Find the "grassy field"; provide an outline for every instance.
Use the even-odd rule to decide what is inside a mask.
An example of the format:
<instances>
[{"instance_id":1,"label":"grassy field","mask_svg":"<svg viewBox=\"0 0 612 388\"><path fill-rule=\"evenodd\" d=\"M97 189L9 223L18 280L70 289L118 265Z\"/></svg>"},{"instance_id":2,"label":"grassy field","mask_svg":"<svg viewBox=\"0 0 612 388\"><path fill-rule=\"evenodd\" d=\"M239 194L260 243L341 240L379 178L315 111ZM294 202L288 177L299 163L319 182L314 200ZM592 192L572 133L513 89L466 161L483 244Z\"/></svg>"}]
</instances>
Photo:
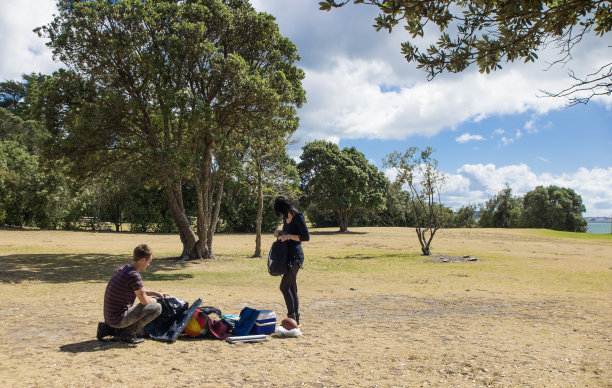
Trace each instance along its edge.
<instances>
[{"instance_id":1,"label":"grassy field","mask_svg":"<svg viewBox=\"0 0 612 388\"><path fill-rule=\"evenodd\" d=\"M198 298L226 313L238 314L244 306L274 309L281 318L285 309L278 287L280 279L267 275L264 259L253 259L255 235L217 235L214 240L216 260L181 263L165 258L177 256L181 247L177 235L16 230L0 229L0 385L8 387L96 386L109 387L275 386L344 387L403 386L612 387L612 236L562 233L543 230L441 229L433 242L433 254L475 256L478 262L440 263L421 256L414 231L403 228L354 228L342 235L331 229L312 229L311 241L304 244L306 262L298 277L304 335L296 339L272 339L267 343L231 345L221 341L180 339L172 345L149 340L135 347L118 342L99 343L95 338L97 322L101 320L104 287L115 268L129 261L132 247L144 241L155 249L155 261L143 275L146 288L167 292L190 302ZM267 235L264 245L273 242Z\"/></svg>"}]
</instances>

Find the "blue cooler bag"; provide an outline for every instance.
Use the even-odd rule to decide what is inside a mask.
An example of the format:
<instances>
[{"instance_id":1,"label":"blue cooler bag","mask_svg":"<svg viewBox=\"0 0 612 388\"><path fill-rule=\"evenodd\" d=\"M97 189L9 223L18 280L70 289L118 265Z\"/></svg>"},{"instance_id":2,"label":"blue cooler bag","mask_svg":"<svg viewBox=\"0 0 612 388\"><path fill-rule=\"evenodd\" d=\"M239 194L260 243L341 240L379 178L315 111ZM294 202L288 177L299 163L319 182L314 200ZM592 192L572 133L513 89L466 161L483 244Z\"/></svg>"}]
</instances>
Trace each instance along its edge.
<instances>
[{"instance_id":1,"label":"blue cooler bag","mask_svg":"<svg viewBox=\"0 0 612 388\"><path fill-rule=\"evenodd\" d=\"M250 334L255 335L259 335L263 334L267 335L275 333L276 323L276 315L274 311L270 310L259 310L259 314L251 330Z\"/></svg>"}]
</instances>

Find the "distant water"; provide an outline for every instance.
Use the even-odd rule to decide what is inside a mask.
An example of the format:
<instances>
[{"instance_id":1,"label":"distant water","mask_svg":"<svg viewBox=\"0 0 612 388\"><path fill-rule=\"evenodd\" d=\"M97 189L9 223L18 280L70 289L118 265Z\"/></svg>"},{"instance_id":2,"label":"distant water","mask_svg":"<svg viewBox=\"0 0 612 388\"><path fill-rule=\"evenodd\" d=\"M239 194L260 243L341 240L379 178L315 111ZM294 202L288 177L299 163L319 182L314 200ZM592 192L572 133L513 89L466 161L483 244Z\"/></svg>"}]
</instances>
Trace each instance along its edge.
<instances>
[{"instance_id":1,"label":"distant water","mask_svg":"<svg viewBox=\"0 0 612 388\"><path fill-rule=\"evenodd\" d=\"M587 225L587 233L611 233L611 226L610 222L588 222Z\"/></svg>"}]
</instances>

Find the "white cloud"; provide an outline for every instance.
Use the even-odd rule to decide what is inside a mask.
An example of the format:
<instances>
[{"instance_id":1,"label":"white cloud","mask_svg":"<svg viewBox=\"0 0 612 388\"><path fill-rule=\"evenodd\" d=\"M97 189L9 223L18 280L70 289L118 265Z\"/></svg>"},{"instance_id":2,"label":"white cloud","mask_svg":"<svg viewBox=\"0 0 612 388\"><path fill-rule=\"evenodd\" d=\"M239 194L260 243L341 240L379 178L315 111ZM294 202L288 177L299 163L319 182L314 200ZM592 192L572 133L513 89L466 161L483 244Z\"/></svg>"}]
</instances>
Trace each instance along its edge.
<instances>
[{"instance_id":1,"label":"white cloud","mask_svg":"<svg viewBox=\"0 0 612 388\"><path fill-rule=\"evenodd\" d=\"M550 161L547 159L543 157L537 157L536 159L543 162L549 163Z\"/></svg>"},{"instance_id":2,"label":"white cloud","mask_svg":"<svg viewBox=\"0 0 612 388\"><path fill-rule=\"evenodd\" d=\"M503 136L498 140L500 141L500 145L506 146L511 144L518 140L522 137L524 133L519 129L517 129L514 134L513 136ZM498 129L494 131L494 135L500 135L504 133L505 133L505 131L500 129ZM527 132L530 133L530 134L535 132Z\"/></svg>"},{"instance_id":3,"label":"white cloud","mask_svg":"<svg viewBox=\"0 0 612 388\"><path fill-rule=\"evenodd\" d=\"M486 139L480 135L473 135L469 133L464 133L455 139L458 143L462 144L467 142L470 141L481 141Z\"/></svg>"},{"instance_id":4,"label":"white cloud","mask_svg":"<svg viewBox=\"0 0 612 388\"><path fill-rule=\"evenodd\" d=\"M433 136L446 129L451 129L462 123L478 120L488 116L519 114L529 111L540 114L564 107L566 102L562 99L538 98L536 88L555 89L565 82L567 75L559 76L537 74L512 68L485 76L474 71L428 82L421 80L409 85L389 85L388 80L396 77L390 64L380 59L355 59L339 55L330 60L329 67L322 69L307 69L304 84L309 102L300 111L301 120L300 136L310 139L333 135L346 139L366 138L371 139L405 139L412 136ZM536 132L534 120L525 124L525 132L530 133ZM517 131L515 137L503 140L507 144L521 136L523 132Z\"/></svg>"},{"instance_id":5,"label":"white cloud","mask_svg":"<svg viewBox=\"0 0 612 388\"><path fill-rule=\"evenodd\" d=\"M54 0L3 0L0 15L0 80L3 81L8 79L21 80L21 75L33 72L40 72L46 74L50 74L60 66L53 61L51 52L45 45L45 39L38 37L32 30L50 22L53 14L56 10Z\"/></svg>"},{"instance_id":6,"label":"white cloud","mask_svg":"<svg viewBox=\"0 0 612 388\"><path fill-rule=\"evenodd\" d=\"M524 124L523 130L524 129L527 133L531 134L536 133L538 132L538 128L536 127L535 120L533 119L528 121Z\"/></svg>"},{"instance_id":7,"label":"white cloud","mask_svg":"<svg viewBox=\"0 0 612 388\"><path fill-rule=\"evenodd\" d=\"M508 145L514 142L516 140L513 138L509 138L505 136L504 136L500 139L503 145Z\"/></svg>"},{"instance_id":8,"label":"white cloud","mask_svg":"<svg viewBox=\"0 0 612 388\"><path fill-rule=\"evenodd\" d=\"M547 70L548 64L558 58L557 48L551 47L538 53L540 59L535 63L504 63L502 69L490 74L480 74L474 66L459 74L443 74L428 83L424 72L415 72L416 64L398 61L399 43L407 37L395 32L390 34L358 34L363 50L346 51L346 34L340 34L337 45L328 45L337 39L326 38L320 50L325 50L324 60L306 66L306 79L304 83L309 103L300 111L302 137L312 139L331 132L343 139L405 139L417 136L431 137L467 122L477 122L492 116L503 116L531 112L534 118L525 124L522 134L532 134L538 131L537 118L551 111L564 108L568 100L544 97L541 89L553 92L563 90L572 83L567 70L572 69L578 74L587 74L599 65L611 59L610 49L599 38L588 36L574 50L573 60L565 66L558 64ZM370 7L345 7L325 14L331 14L339 24L352 29L355 23L349 19L353 9L366 9ZM612 96L604 96L593 101L612 106ZM294 23L300 22L291 11L277 10L289 15ZM506 144L517 139L513 136L506 136ZM364 15L359 14L359 22L364 24ZM311 47L318 57L322 53ZM360 27L368 29L367 23ZM386 92L381 91L381 84Z\"/></svg>"},{"instance_id":9,"label":"white cloud","mask_svg":"<svg viewBox=\"0 0 612 388\"><path fill-rule=\"evenodd\" d=\"M515 136L516 139L520 139L522 136L523 135L521 131L519 130L517 130Z\"/></svg>"},{"instance_id":10,"label":"white cloud","mask_svg":"<svg viewBox=\"0 0 612 388\"><path fill-rule=\"evenodd\" d=\"M497 167L492 164L465 164L454 174L447 174L447 190L443 195L443 203L456 208L472 203L484 203L491 197L495 195L507 185L511 187L514 195L521 196L539 186L547 186L554 185L573 189L581 197L586 208L585 216L606 216L612 213L612 167L587 169L583 167L572 173L554 174L548 173L536 174L525 164Z\"/></svg>"}]
</instances>

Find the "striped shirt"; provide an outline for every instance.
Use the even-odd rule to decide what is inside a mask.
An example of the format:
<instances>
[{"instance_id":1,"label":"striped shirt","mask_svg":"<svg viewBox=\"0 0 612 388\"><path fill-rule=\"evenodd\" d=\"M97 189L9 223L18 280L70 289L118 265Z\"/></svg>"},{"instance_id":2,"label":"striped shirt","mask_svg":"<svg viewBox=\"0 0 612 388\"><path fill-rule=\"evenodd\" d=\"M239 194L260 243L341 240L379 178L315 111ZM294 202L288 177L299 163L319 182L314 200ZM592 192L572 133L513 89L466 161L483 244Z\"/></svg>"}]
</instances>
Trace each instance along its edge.
<instances>
[{"instance_id":1,"label":"striped shirt","mask_svg":"<svg viewBox=\"0 0 612 388\"><path fill-rule=\"evenodd\" d=\"M104 318L106 323L111 325L120 323L127 309L132 306L135 300L135 292L143 287L142 278L133 265L125 265L115 271L108 284L105 292L104 303Z\"/></svg>"}]
</instances>

